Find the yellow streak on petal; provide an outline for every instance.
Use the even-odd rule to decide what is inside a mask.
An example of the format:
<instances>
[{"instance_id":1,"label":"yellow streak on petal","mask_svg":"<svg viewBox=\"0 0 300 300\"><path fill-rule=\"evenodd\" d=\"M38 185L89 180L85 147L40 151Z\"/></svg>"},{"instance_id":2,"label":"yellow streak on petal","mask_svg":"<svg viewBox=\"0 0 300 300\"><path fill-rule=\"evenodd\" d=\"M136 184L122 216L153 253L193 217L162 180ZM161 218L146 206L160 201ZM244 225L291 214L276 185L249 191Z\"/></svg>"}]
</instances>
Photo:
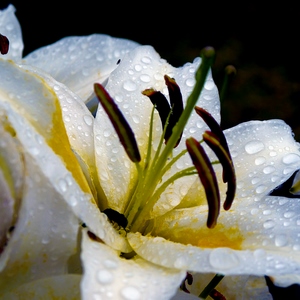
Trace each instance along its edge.
<instances>
[{"instance_id":1,"label":"yellow streak on petal","mask_svg":"<svg viewBox=\"0 0 300 300\"><path fill-rule=\"evenodd\" d=\"M186 245L188 244L202 248L213 248L226 247L237 250L241 250L244 238L241 232L238 227L227 227L222 224L217 224L215 228L211 229L204 227L197 229L188 228L184 228L179 230L173 230L166 238L172 241L181 243Z\"/></svg>"},{"instance_id":2,"label":"yellow streak on petal","mask_svg":"<svg viewBox=\"0 0 300 300\"><path fill-rule=\"evenodd\" d=\"M72 152L71 147L62 118L62 114L60 105L56 95L52 96L56 98L55 105L55 110L53 114L52 121L53 126L52 127L50 135L50 138L47 139L48 145L52 148L54 152L62 158L65 164L67 169L71 172L77 182L80 186L83 191L92 194L89 186L78 161L74 153Z\"/></svg>"}]
</instances>

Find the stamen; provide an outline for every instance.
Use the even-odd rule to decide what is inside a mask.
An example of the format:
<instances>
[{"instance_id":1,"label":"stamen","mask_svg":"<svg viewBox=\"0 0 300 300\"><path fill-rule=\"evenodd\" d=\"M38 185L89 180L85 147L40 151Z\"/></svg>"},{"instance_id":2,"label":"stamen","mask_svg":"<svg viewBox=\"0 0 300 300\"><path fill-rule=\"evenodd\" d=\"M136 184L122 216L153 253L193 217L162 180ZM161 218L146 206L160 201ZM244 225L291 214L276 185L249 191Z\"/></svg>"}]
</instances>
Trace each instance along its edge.
<instances>
[{"instance_id":1,"label":"stamen","mask_svg":"<svg viewBox=\"0 0 300 300\"><path fill-rule=\"evenodd\" d=\"M168 127L171 129L168 131L171 131L166 141L167 142L172 133L172 131L174 127L178 121L183 111L183 104L182 95L179 87L174 79L166 75L164 77L166 85L167 85L168 89L171 106L172 107L171 114L169 119L169 123ZM175 144L174 148L177 147L180 141L182 136L182 131L181 133L176 144Z\"/></svg>"},{"instance_id":2,"label":"stamen","mask_svg":"<svg viewBox=\"0 0 300 300\"><path fill-rule=\"evenodd\" d=\"M208 204L208 211L207 228L213 228L215 227L220 210L220 197L218 185L215 173L212 167L212 165L208 157L203 148L197 140L191 137L186 140L186 146L189 153L191 157L192 161L195 166L202 184L204 187Z\"/></svg>"},{"instance_id":3,"label":"stamen","mask_svg":"<svg viewBox=\"0 0 300 300\"><path fill-rule=\"evenodd\" d=\"M197 106L195 106L195 110L197 114L201 117L208 126L213 133L217 136L223 148L225 149L231 159L231 157L228 145L224 134L219 124L213 117L209 112L202 108ZM226 182L226 178L223 178L224 182Z\"/></svg>"},{"instance_id":4,"label":"stamen","mask_svg":"<svg viewBox=\"0 0 300 300\"><path fill-rule=\"evenodd\" d=\"M160 92L153 89L147 89L142 92L142 94L148 97L157 110L159 114L164 131L164 135L165 143L166 144L171 136L174 127L178 121L183 111L183 104L182 95L180 89L175 80L167 75L164 76L169 93L170 102L171 106L169 104L165 96ZM177 147L181 139L182 131L174 147Z\"/></svg>"},{"instance_id":5,"label":"stamen","mask_svg":"<svg viewBox=\"0 0 300 300\"><path fill-rule=\"evenodd\" d=\"M218 158L223 168L223 182L227 182L227 187L226 198L223 206L225 210L229 210L233 202L235 194L236 188L236 178L235 171L231 157L229 156L229 152L225 150L220 141L218 136L212 132L206 130L203 135L203 139L214 152ZM225 177L226 181L224 181Z\"/></svg>"},{"instance_id":6,"label":"stamen","mask_svg":"<svg viewBox=\"0 0 300 300\"><path fill-rule=\"evenodd\" d=\"M114 101L102 85L98 83L94 84L95 93L107 114L113 125L117 133L121 143L132 162L140 162L141 158L135 137L133 132L131 128L123 115Z\"/></svg>"},{"instance_id":7,"label":"stamen","mask_svg":"<svg viewBox=\"0 0 300 300\"><path fill-rule=\"evenodd\" d=\"M9 41L7 37L1 34L0 35L0 53L3 55L7 54L9 49Z\"/></svg>"},{"instance_id":8,"label":"stamen","mask_svg":"<svg viewBox=\"0 0 300 300\"><path fill-rule=\"evenodd\" d=\"M142 92L142 94L148 97L158 112L159 114L160 120L161 118L162 128L166 130L165 131L164 138L166 143L172 133L172 127L168 125L169 118L167 117L171 114L171 109L169 104L165 96L160 92L153 89L147 89Z\"/></svg>"}]
</instances>

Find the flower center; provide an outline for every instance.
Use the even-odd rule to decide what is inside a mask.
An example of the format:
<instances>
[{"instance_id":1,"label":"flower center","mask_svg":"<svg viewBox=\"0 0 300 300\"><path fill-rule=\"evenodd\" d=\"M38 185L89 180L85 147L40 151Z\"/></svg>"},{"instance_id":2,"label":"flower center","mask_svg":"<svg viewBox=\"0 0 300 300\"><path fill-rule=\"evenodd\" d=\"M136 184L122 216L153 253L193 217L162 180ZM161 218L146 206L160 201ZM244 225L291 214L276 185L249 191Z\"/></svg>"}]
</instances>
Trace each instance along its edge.
<instances>
[{"instance_id":1,"label":"flower center","mask_svg":"<svg viewBox=\"0 0 300 300\"><path fill-rule=\"evenodd\" d=\"M148 96L154 106L151 114L149 128L148 147L145 157L141 157L133 132L123 115L104 87L99 84L95 84L95 93L111 121L128 156L136 166L138 176L135 184L126 203L124 215L128 222L128 226L131 231L144 233L149 225L150 213L164 191L180 177L198 174L205 191L209 209L207 224L208 229L215 227L220 209L220 198L218 184L212 164L217 162L211 162L204 149L200 143L205 142L213 150L223 167L223 181L228 183L227 196L223 206L226 210L230 208L235 194L235 174L231 158L225 137L219 125L211 115L203 109L195 106L206 79L207 74L212 62L214 53L208 48L205 53L200 66L196 73L196 82L193 90L186 102L185 109L183 107L180 89L173 78L165 75L165 82L169 91L170 105L165 97L159 92L152 89L143 90L142 94ZM186 149L173 157L173 149L178 146L184 129L193 110L206 122L211 131L206 131L203 135L203 140L199 141L193 138L187 138L186 143ZM162 124L163 132L157 150L153 154L152 143L154 112L157 108ZM191 158L193 165L172 175L161 183L163 177L180 158L188 152Z\"/></svg>"}]
</instances>

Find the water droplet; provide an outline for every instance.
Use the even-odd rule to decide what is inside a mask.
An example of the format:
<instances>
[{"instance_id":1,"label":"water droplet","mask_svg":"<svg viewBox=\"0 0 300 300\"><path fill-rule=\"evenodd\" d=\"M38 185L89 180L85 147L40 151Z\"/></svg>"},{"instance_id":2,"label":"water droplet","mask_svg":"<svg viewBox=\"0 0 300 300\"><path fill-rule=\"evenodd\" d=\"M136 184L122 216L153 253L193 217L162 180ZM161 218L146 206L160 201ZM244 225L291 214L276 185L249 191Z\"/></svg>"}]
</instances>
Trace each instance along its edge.
<instances>
[{"instance_id":1,"label":"water droplet","mask_svg":"<svg viewBox=\"0 0 300 300\"><path fill-rule=\"evenodd\" d=\"M134 69L138 72L142 70L142 66L138 64L134 66Z\"/></svg>"},{"instance_id":2,"label":"water droplet","mask_svg":"<svg viewBox=\"0 0 300 300\"><path fill-rule=\"evenodd\" d=\"M290 212L285 212L284 215L285 218L293 218L291 217L295 216L295 212L289 211Z\"/></svg>"},{"instance_id":3,"label":"water droplet","mask_svg":"<svg viewBox=\"0 0 300 300\"><path fill-rule=\"evenodd\" d=\"M255 185L256 184L259 182L260 182L261 179L259 177L255 177L251 179L251 183Z\"/></svg>"},{"instance_id":4,"label":"water droplet","mask_svg":"<svg viewBox=\"0 0 300 300\"><path fill-rule=\"evenodd\" d=\"M185 257L181 256L182 257L177 257L175 261L174 262L174 267L177 268L185 268L187 263L186 262Z\"/></svg>"},{"instance_id":5,"label":"water droplet","mask_svg":"<svg viewBox=\"0 0 300 300\"><path fill-rule=\"evenodd\" d=\"M300 245L298 244L297 244L293 246L293 250L298 251L300 251Z\"/></svg>"},{"instance_id":6,"label":"water droplet","mask_svg":"<svg viewBox=\"0 0 300 300\"><path fill-rule=\"evenodd\" d=\"M275 238L275 245L278 247L282 247L287 245L288 241L286 235L282 234L278 235Z\"/></svg>"},{"instance_id":7,"label":"water droplet","mask_svg":"<svg viewBox=\"0 0 300 300\"><path fill-rule=\"evenodd\" d=\"M121 290L121 295L122 295L124 299L129 300L137 300L141 298L141 294L139 290L136 287L128 286Z\"/></svg>"},{"instance_id":8,"label":"water droplet","mask_svg":"<svg viewBox=\"0 0 300 300\"><path fill-rule=\"evenodd\" d=\"M275 171L275 167L271 166L268 166L264 168L263 171L264 174L269 174Z\"/></svg>"},{"instance_id":9,"label":"water droplet","mask_svg":"<svg viewBox=\"0 0 300 300\"><path fill-rule=\"evenodd\" d=\"M261 193L265 192L267 188L265 185L260 185L256 188L255 192L256 190L256 193L260 194Z\"/></svg>"},{"instance_id":10,"label":"water droplet","mask_svg":"<svg viewBox=\"0 0 300 300\"><path fill-rule=\"evenodd\" d=\"M107 259L107 261L106 259L103 263L106 268L111 269L116 269L118 267L118 263L116 261Z\"/></svg>"},{"instance_id":11,"label":"water droplet","mask_svg":"<svg viewBox=\"0 0 300 300\"><path fill-rule=\"evenodd\" d=\"M99 283L104 284L109 284L113 282L114 278L112 273L106 270L101 270L99 271L98 271L97 275L97 279Z\"/></svg>"},{"instance_id":12,"label":"water droplet","mask_svg":"<svg viewBox=\"0 0 300 300\"><path fill-rule=\"evenodd\" d=\"M265 229L269 229L274 227L275 226L275 222L272 220L268 220L266 221L265 221L263 225Z\"/></svg>"},{"instance_id":13,"label":"water droplet","mask_svg":"<svg viewBox=\"0 0 300 300\"><path fill-rule=\"evenodd\" d=\"M186 83L187 86L192 87L194 86L195 82L196 81L192 78L188 78L185 83Z\"/></svg>"},{"instance_id":14,"label":"water droplet","mask_svg":"<svg viewBox=\"0 0 300 300\"><path fill-rule=\"evenodd\" d=\"M150 64L152 60L150 57L145 56L145 57L142 58L141 61L146 64Z\"/></svg>"},{"instance_id":15,"label":"water droplet","mask_svg":"<svg viewBox=\"0 0 300 300\"><path fill-rule=\"evenodd\" d=\"M292 153L285 155L282 160L284 164L290 164L299 162L300 158L300 156L296 154Z\"/></svg>"},{"instance_id":16,"label":"water droplet","mask_svg":"<svg viewBox=\"0 0 300 300\"><path fill-rule=\"evenodd\" d=\"M144 74L140 76L140 80L143 82L147 83L150 82L150 78L151 80L150 76L149 76L145 74Z\"/></svg>"},{"instance_id":17,"label":"water droplet","mask_svg":"<svg viewBox=\"0 0 300 300\"><path fill-rule=\"evenodd\" d=\"M60 189L62 192L66 192L67 190L67 183L64 179L60 179L58 183L58 185Z\"/></svg>"},{"instance_id":18,"label":"water droplet","mask_svg":"<svg viewBox=\"0 0 300 300\"><path fill-rule=\"evenodd\" d=\"M264 145L261 141L252 141L248 143L245 146L245 151L249 154L254 154L259 152L263 150L265 146Z\"/></svg>"},{"instance_id":19,"label":"water droplet","mask_svg":"<svg viewBox=\"0 0 300 300\"><path fill-rule=\"evenodd\" d=\"M134 123L139 124L140 120L140 117L137 115L133 115L132 118L134 122Z\"/></svg>"},{"instance_id":20,"label":"water droplet","mask_svg":"<svg viewBox=\"0 0 300 300\"><path fill-rule=\"evenodd\" d=\"M43 243L41 244L47 245L45 244L49 244L49 239L45 238L43 238L41 242Z\"/></svg>"},{"instance_id":21,"label":"water droplet","mask_svg":"<svg viewBox=\"0 0 300 300\"><path fill-rule=\"evenodd\" d=\"M69 196L69 204L74 207L75 206L79 203L77 203L77 198L75 196L71 196L70 198Z\"/></svg>"},{"instance_id":22,"label":"water droplet","mask_svg":"<svg viewBox=\"0 0 300 300\"><path fill-rule=\"evenodd\" d=\"M93 118L89 115L85 115L83 118L85 123L89 126L91 126L93 123Z\"/></svg>"},{"instance_id":23,"label":"water droplet","mask_svg":"<svg viewBox=\"0 0 300 300\"><path fill-rule=\"evenodd\" d=\"M128 91L135 91L137 87L135 83L131 81L128 80L123 83L123 88Z\"/></svg>"},{"instance_id":24,"label":"water droplet","mask_svg":"<svg viewBox=\"0 0 300 300\"><path fill-rule=\"evenodd\" d=\"M209 261L210 263L214 268L223 270L230 269L236 267L240 264L240 260L236 253L231 250L232 249L222 248L217 248L213 250L212 250L209 257Z\"/></svg>"},{"instance_id":25,"label":"water droplet","mask_svg":"<svg viewBox=\"0 0 300 300\"><path fill-rule=\"evenodd\" d=\"M266 160L265 157L260 156L262 157L257 157L255 160L255 164L258 165L263 165L261 164L265 163Z\"/></svg>"},{"instance_id":26,"label":"water droplet","mask_svg":"<svg viewBox=\"0 0 300 300\"><path fill-rule=\"evenodd\" d=\"M211 80L207 80L204 85L204 88L207 90L212 90L215 86L214 82Z\"/></svg>"},{"instance_id":27,"label":"water droplet","mask_svg":"<svg viewBox=\"0 0 300 300\"><path fill-rule=\"evenodd\" d=\"M40 151L39 150L37 147L31 147L29 150L31 154L35 156L39 154Z\"/></svg>"},{"instance_id":28,"label":"water droplet","mask_svg":"<svg viewBox=\"0 0 300 300\"><path fill-rule=\"evenodd\" d=\"M256 215L259 211L260 210L256 208L252 208L254 209L251 209L250 213L252 214L250 215Z\"/></svg>"}]
</instances>

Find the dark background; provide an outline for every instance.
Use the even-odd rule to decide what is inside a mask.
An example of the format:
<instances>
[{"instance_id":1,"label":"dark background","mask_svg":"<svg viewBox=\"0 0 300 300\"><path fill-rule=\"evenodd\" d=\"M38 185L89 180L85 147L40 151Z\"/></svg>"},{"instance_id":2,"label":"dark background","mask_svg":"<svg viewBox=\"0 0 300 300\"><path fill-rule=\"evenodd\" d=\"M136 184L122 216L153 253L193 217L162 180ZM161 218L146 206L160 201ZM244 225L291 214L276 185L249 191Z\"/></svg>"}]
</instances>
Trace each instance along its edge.
<instances>
[{"instance_id":1,"label":"dark background","mask_svg":"<svg viewBox=\"0 0 300 300\"><path fill-rule=\"evenodd\" d=\"M174 66L179 66L199 55L201 49L206 46L212 46L216 49L217 55L213 70L215 80L219 87L221 86L226 65L233 64L238 71L229 87L226 100L222 104L222 125L224 129L246 120L278 118L283 119L294 129L297 138L300 142L300 87L299 28L300 12L295 3L272 1L270 5L261 5L265 2L241 1L237 4L231 1L214 2L185 0L179 3L172 1L166 2L151 1L137 2L93 1L87 0L79 2L57 1L10 1L16 8L16 14L22 27L25 46L24 55L39 47L49 44L69 35L88 35L94 33L102 33L134 40L142 44L150 44L166 59ZM0 0L0 8L5 8L9 2Z\"/></svg>"},{"instance_id":2,"label":"dark background","mask_svg":"<svg viewBox=\"0 0 300 300\"><path fill-rule=\"evenodd\" d=\"M220 88L224 78L224 68L230 64L236 67L237 73L231 82L225 99L222 103L222 128L227 128L244 121L256 119L260 120L278 118L285 120L293 129L296 139L300 142L300 58L299 31L300 11L294 1L266 2L241 1L236 4L232 1L213 2L209 1L145 1L141 2L93 1L87 0L78 2L58 1L0 1L0 9L6 8L10 2L15 6L18 19L22 27L24 45L24 55L42 46L52 43L66 36L75 35L88 35L94 33L102 33L134 40L142 44L150 44L166 59L174 66L180 66L198 56L203 47L210 46L215 47L217 55L213 68L214 80ZM273 299L287 299L277 291Z\"/></svg>"}]
</instances>

